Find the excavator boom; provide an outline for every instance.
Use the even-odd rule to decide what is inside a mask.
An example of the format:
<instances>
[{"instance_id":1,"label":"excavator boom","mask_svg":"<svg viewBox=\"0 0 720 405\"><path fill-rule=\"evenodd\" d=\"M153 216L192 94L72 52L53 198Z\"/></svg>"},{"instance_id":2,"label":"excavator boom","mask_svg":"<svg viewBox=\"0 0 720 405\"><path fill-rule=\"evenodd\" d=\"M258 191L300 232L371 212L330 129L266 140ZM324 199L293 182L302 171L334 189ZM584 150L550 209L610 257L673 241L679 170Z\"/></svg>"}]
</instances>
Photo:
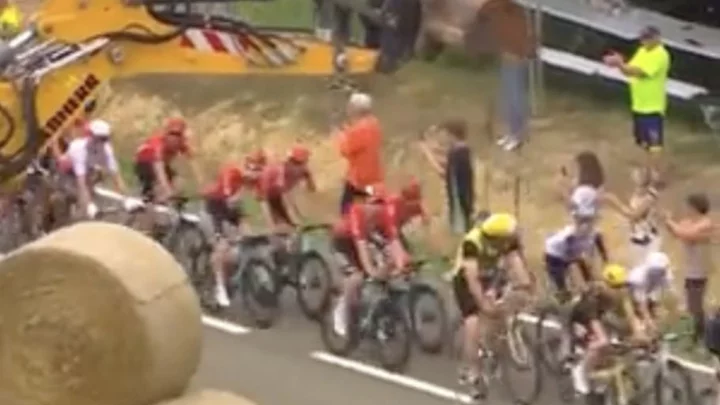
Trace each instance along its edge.
<instances>
[{"instance_id":1,"label":"excavator boom","mask_svg":"<svg viewBox=\"0 0 720 405\"><path fill-rule=\"evenodd\" d=\"M82 0L46 0L32 20L31 26L0 48L0 187L11 185L25 170L53 137L59 136L81 112L83 104L95 97L102 84L114 78L156 73L254 75L334 75L338 69L337 56L333 46L306 32L259 29L240 19L189 13L190 1ZM343 52L344 58L343 69L346 74L372 73L377 57L376 51L355 47L347 47Z\"/></svg>"}]
</instances>

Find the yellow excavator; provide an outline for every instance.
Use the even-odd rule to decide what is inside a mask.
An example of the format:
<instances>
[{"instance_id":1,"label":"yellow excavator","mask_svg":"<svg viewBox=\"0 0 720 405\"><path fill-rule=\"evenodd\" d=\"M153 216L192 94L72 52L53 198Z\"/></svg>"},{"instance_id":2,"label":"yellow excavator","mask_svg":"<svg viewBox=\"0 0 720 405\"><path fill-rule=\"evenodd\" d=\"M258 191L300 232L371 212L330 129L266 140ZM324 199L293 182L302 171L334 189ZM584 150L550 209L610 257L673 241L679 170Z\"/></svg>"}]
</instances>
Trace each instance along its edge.
<instances>
[{"instance_id":1,"label":"yellow excavator","mask_svg":"<svg viewBox=\"0 0 720 405\"><path fill-rule=\"evenodd\" d=\"M86 102L94 99L103 84L112 79L148 74L305 75L334 75L341 55L344 74L359 74L373 72L377 57L377 51L348 45L340 54L335 52L333 45L316 38L310 33L288 30L255 27L242 19L193 13L193 6L207 2L195 0L46 0L31 19L29 27L7 42L0 44L0 188L7 188L23 175L28 166L48 144L50 140L62 133L81 113ZM178 87L188 78L178 77Z\"/></svg>"}]
</instances>

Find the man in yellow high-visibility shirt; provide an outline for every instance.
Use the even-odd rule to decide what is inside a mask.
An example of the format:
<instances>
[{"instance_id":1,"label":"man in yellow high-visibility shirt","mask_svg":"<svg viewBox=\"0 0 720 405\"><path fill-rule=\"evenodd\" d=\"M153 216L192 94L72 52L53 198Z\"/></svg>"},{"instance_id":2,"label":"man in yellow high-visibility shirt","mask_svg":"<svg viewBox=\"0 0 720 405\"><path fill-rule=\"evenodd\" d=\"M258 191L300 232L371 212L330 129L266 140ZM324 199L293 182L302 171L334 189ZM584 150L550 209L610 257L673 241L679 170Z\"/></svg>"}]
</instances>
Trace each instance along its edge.
<instances>
[{"instance_id":1,"label":"man in yellow high-visibility shirt","mask_svg":"<svg viewBox=\"0 0 720 405\"><path fill-rule=\"evenodd\" d=\"M653 171L655 178L659 181L661 165L661 153L664 141L663 136L663 123L667 105L667 98L666 87L671 60L669 53L662 43L659 29L650 25L642 30L640 37L641 45L630 60L626 62L622 56L616 53L610 53L604 57L604 63L617 68L629 79L635 143L647 152L647 165Z\"/></svg>"},{"instance_id":2,"label":"man in yellow high-visibility shirt","mask_svg":"<svg viewBox=\"0 0 720 405\"><path fill-rule=\"evenodd\" d=\"M5 40L9 40L20 32L23 18L20 10L12 0L0 0L0 39Z\"/></svg>"}]
</instances>

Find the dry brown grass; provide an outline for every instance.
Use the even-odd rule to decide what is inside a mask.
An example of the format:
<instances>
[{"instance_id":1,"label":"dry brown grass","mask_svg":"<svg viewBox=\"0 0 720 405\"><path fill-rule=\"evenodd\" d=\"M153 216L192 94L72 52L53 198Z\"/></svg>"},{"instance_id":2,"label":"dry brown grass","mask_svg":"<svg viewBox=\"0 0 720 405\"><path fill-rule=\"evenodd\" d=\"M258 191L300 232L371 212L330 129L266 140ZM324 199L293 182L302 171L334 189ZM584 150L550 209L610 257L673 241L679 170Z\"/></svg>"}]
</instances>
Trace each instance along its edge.
<instances>
[{"instance_id":1,"label":"dry brown grass","mask_svg":"<svg viewBox=\"0 0 720 405\"><path fill-rule=\"evenodd\" d=\"M424 161L414 145L420 130L449 116L467 117L472 129L472 142L477 160L478 201L494 210L513 210L515 173L521 177L520 214L523 227L527 229L531 253L538 257L545 236L565 223L564 212L554 192L555 176L560 165L568 162L573 154L584 149L592 149L600 155L610 175L609 187L621 195L628 190L628 163L631 159L630 123L624 110L564 92L549 92L545 109L546 117L533 126L533 139L521 156L502 153L490 143L487 118L494 92L495 75L489 73L416 64L408 67L394 78L379 78L372 86L377 111L385 130L387 167L393 184L411 175L419 176L426 191L428 204L435 219L431 235L435 246L444 250L452 249L456 241L447 233L444 206L445 198L441 181ZM313 169L317 174L320 196L307 200L305 206L317 219L330 220L335 214L344 164L337 154L329 134L329 116L340 99L326 90L322 81L294 78L153 78L117 84L104 115L116 125L121 149L126 153L169 112L181 112L189 119L195 134L194 140L209 174L221 161L238 158L251 149L263 145L279 155L298 139L313 147ZM675 207L687 190L710 186L720 168L711 165L711 155L717 150L710 136L700 136L684 124L672 121L667 130L673 161L675 180L665 194L666 204ZM614 256L623 262L625 226L620 217L609 211L604 216L602 227L608 235ZM681 264L677 243L668 239L666 247Z\"/></svg>"}]
</instances>

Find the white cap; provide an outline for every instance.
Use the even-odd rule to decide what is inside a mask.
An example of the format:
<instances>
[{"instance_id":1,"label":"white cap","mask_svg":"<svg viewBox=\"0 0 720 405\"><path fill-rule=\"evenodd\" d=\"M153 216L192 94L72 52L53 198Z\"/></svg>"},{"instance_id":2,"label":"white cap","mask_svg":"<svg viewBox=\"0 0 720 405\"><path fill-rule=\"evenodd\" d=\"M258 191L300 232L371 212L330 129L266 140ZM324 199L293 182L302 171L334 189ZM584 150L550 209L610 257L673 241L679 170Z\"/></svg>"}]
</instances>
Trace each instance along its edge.
<instances>
[{"instance_id":1,"label":"white cap","mask_svg":"<svg viewBox=\"0 0 720 405\"><path fill-rule=\"evenodd\" d=\"M670 266L670 262L669 258L665 253L661 252L652 252L648 254L645 263L647 267L651 269L661 270L666 270Z\"/></svg>"},{"instance_id":2,"label":"white cap","mask_svg":"<svg viewBox=\"0 0 720 405\"><path fill-rule=\"evenodd\" d=\"M365 93L355 92L350 96L349 100L349 104L356 109L360 110L369 111L372 107L372 97Z\"/></svg>"},{"instance_id":3,"label":"white cap","mask_svg":"<svg viewBox=\"0 0 720 405\"><path fill-rule=\"evenodd\" d=\"M109 123L103 120L99 119L93 119L88 125L88 130L92 136L97 137L106 137L104 138L110 137L111 133L111 127Z\"/></svg>"}]
</instances>

